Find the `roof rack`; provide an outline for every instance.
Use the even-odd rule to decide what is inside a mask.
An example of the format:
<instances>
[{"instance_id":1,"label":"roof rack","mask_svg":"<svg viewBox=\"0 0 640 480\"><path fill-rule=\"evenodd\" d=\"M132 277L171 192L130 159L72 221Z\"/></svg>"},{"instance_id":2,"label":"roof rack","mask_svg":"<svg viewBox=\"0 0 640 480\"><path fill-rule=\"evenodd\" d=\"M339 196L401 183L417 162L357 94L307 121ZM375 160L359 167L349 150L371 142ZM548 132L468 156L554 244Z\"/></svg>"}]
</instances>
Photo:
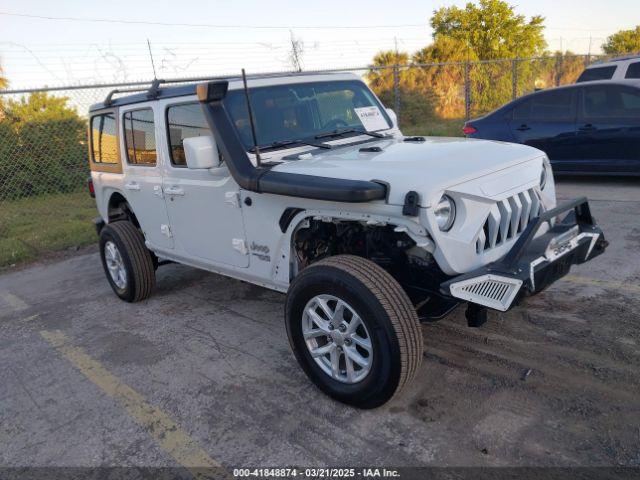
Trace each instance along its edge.
<instances>
[{"instance_id":1,"label":"roof rack","mask_svg":"<svg viewBox=\"0 0 640 480\"><path fill-rule=\"evenodd\" d=\"M104 105L108 107L113 104L113 96L117 94L128 93L142 92L147 91L147 98L150 100L157 98L159 90L159 85L166 83L174 83L170 79L169 81L161 79L154 79L151 83L150 87L141 87L125 89L115 89L109 92L106 97L104 101Z\"/></svg>"},{"instance_id":2,"label":"roof rack","mask_svg":"<svg viewBox=\"0 0 640 480\"><path fill-rule=\"evenodd\" d=\"M113 104L113 96L117 94L128 93L132 93L144 91L149 90L145 87L139 87L141 88L121 89L114 89L109 92L106 97L104 101L104 106L108 107Z\"/></svg>"}]
</instances>

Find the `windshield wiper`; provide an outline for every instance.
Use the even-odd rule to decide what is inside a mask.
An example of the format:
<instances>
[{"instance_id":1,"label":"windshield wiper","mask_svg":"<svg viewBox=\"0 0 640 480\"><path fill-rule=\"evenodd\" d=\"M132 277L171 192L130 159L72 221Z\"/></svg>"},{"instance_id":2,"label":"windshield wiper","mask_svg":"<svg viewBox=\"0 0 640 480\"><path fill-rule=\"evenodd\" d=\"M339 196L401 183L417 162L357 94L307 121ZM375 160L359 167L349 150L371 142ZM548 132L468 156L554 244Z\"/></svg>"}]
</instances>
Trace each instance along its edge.
<instances>
[{"instance_id":1,"label":"windshield wiper","mask_svg":"<svg viewBox=\"0 0 640 480\"><path fill-rule=\"evenodd\" d=\"M377 138L388 138L389 135L376 132L371 132L364 130L356 128L349 128L347 129L337 129L333 131L316 135L314 138L317 139L332 137L340 136L344 134L353 133L357 133L371 136Z\"/></svg>"},{"instance_id":2,"label":"windshield wiper","mask_svg":"<svg viewBox=\"0 0 640 480\"><path fill-rule=\"evenodd\" d=\"M327 149L331 149L333 146L323 143L312 142L304 140L284 140L282 141L275 141L268 144L262 145L258 147L261 150L278 149L276 148L290 147L296 145L304 145L311 146L319 148ZM249 150L251 153L255 152L255 147L251 147Z\"/></svg>"}]
</instances>

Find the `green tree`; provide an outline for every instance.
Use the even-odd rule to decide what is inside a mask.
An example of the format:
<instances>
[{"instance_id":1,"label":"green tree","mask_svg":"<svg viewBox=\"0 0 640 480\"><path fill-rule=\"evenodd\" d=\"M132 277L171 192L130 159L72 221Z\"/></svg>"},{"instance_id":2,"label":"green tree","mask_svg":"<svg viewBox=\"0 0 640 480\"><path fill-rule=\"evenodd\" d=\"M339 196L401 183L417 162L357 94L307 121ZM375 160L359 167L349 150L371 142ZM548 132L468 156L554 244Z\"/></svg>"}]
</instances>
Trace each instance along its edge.
<instances>
[{"instance_id":1,"label":"green tree","mask_svg":"<svg viewBox=\"0 0 640 480\"><path fill-rule=\"evenodd\" d=\"M0 200L11 199L48 193L68 192L82 186L87 174L86 129L86 121L77 114L76 110L68 105L68 97L56 97L43 92L38 92L16 101L10 100L6 102L4 128L0 130L0 142L9 146L0 165Z\"/></svg>"},{"instance_id":2,"label":"green tree","mask_svg":"<svg viewBox=\"0 0 640 480\"><path fill-rule=\"evenodd\" d=\"M472 115L480 115L498 107L511 99L513 94L512 72L513 63L505 59L531 57L543 54L546 44L543 36L544 18L540 16L534 16L529 19L522 15L516 14L513 6L502 0L481 0L476 4L468 2L464 8L454 6L441 8L435 11L430 23L434 31L433 35L436 42L442 37L450 38L458 42L460 52L457 57L464 55L470 60L475 58L490 62L472 64L469 72ZM518 84L531 83L533 72L526 63L518 66Z\"/></svg>"},{"instance_id":3,"label":"green tree","mask_svg":"<svg viewBox=\"0 0 640 480\"><path fill-rule=\"evenodd\" d=\"M613 55L633 53L636 53L640 52L640 24L633 29L629 30L621 30L608 37L604 44L602 45L602 49L606 54Z\"/></svg>"},{"instance_id":4,"label":"green tree","mask_svg":"<svg viewBox=\"0 0 640 480\"><path fill-rule=\"evenodd\" d=\"M472 115L482 114L497 107L510 100L513 94L512 75L515 67L510 59L538 56L544 53L546 43L543 36L544 20L541 16L534 16L529 19L516 13L513 7L503 0L481 0L476 3L467 3L465 7L444 7L435 11L430 21L433 31L433 43L410 56L404 53L380 52L374 59L374 66L399 64L403 66L399 75L400 93L412 92L412 103L430 106L439 117L458 118L465 114L465 81L468 73ZM375 91L383 98L393 93L393 70L372 70L367 77ZM516 93L525 90L524 85L533 85L536 72L533 63L519 62L515 65L517 74ZM418 93L424 97L421 103L418 98Z\"/></svg>"},{"instance_id":5,"label":"green tree","mask_svg":"<svg viewBox=\"0 0 640 480\"><path fill-rule=\"evenodd\" d=\"M556 51L542 59L534 62L532 66L534 83L532 84L521 84L524 90L517 92L520 94L528 93L536 89L551 88L555 86L573 84L585 68L585 58L569 51L565 52Z\"/></svg>"},{"instance_id":6,"label":"green tree","mask_svg":"<svg viewBox=\"0 0 640 480\"><path fill-rule=\"evenodd\" d=\"M546 46L543 34L544 24L544 18L540 16L534 16L527 20L525 16L516 14L513 7L503 0L480 0L478 4L467 3L464 9L454 6L441 8L435 11L430 23L434 31L433 35L435 40L438 36L447 36L466 43L480 60L503 59L517 57L530 57L542 54Z\"/></svg>"},{"instance_id":7,"label":"green tree","mask_svg":"<svg viewBox=\"0 0 640 480\"><path fill-rule=\"evenodd\" d=\"M419 70L411 67L410 55L406 52L384 51L375 55L371 68L365 76L370 86L387 107L394 108L396 96L395 87L395 75L398 75L398 94L400 106L399 117L402 126L411 126L423 121L427 117L433 117L434 113L433 98L433 93L425 89L426 84L421 79Z\"/></svg>"},{"instance_id":8,"label":"green tree","mask_svg":"<svg viewBox=\"0 0 640 480\"><path fill-rule=\"evenodd\" d=\"M418 65L417 70L419 74L416 79L423 89L429 88L436 99L435 104L435 110L438 115L447 118L459 118L463 116L465 111L465 93L464 89L465 75L465 69L464 62L477 60L475 52L467 48L466 42L451 37L441 36L436 37L433 43L415 53L412 58L413 63Z\"/></svg>"},{"instance_id":9,"label":"green tree","mask_svg":"<svg viewBox=\"0 0 640 480\"><path fill-rule=\"evenodd\" d=\"M409 54L405 52L385 51L381 51L375 55L370 69L366 76L370 86L378 93L385 91L393 91L394 85L394 75L393 66L401 66L405 67L409 65ZM402 85L412 81L406 76L406 69L398 71Z\"/></svg>"},{"instance_id":10,"label":"green tree","mask_svg":"<svg viewBox=\"0 0 640 480\"><path fill-rule=\"evenodd\" d=\"M18 100L9 100L7 103L7 116L17 126L30 122L42 122L73 119L80 120L75 108L68 106L68 97L59 97L51 95L45 92L34 92L27 97L23 97Z\"/></svg>"}]
</instances>

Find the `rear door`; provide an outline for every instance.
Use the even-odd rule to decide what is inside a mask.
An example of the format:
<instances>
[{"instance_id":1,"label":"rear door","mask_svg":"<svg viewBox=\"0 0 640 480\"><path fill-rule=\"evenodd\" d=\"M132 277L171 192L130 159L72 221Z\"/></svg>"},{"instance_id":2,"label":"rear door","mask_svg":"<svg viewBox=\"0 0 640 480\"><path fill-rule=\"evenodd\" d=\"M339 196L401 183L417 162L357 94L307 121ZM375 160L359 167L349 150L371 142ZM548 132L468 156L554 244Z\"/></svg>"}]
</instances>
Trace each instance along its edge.
<instances>
[{"instance_id":1,"label":"rear door","mask_svg":"<svg viewBox=\"0 0 640 480\"><path fill-rule=\"evenodd\" d=\"M557 170L571 170L579 157L576 142L576 88L564 88L538 93L524 99L516 105L512 112L511 120L509 122L511 131L517 142L537 148L545 152Z\"/></svg>"},{"instance_id":2,"label":"rear door","mask_svg":"<svg viewBox=\"0 0 640 480\"><path fill-rule=\"evenodd\" d=\"M619 173L640 173L640 89L616 84L601 84L583 87L579 110L578 135L581 145L581 152L585 160L584 167L586 171L594 172Z\"/></svg>"},{"instance_id":3,"label":"rear door","mask_svg":"<svg viewBox=\"0 0 640 480\"><path fill-rule=\"evenodd\" d=\"M173 243L168 226L169 222L162 194L162 176L158 153L156 146L156 121L154 109L151 105L147 106L134 105L120 108L121 146L126 161L124 185L124 194L138 220L147 241L154 246L160 248L173 248Z\"/></svg>"}]
</instances>

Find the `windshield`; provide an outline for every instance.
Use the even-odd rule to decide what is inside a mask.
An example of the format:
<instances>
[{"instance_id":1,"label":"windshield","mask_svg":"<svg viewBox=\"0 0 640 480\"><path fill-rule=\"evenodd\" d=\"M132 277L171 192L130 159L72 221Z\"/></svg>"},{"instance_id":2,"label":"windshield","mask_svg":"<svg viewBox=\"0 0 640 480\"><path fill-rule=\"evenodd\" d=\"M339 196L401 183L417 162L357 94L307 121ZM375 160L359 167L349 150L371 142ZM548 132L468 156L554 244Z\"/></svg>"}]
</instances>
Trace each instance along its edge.
<instances>
[{"instance_id":1,"label":"windshield","mask_svg":"<svg viewBox=\"0 0 640 480\"><path fill-rule=\"evenodd\" d=\"M298 141L311 140L332 132L356 134L358 131L371 132L392 128L392 124L385 110L365 85L361 82L355 81L330 81L251 88L249 92L255 123L258 145L262 147L291 145ZM250 150L254 145L249 121L244 90L230 90L224 101L246 149Z\"/></svg>"}]
</instances>

